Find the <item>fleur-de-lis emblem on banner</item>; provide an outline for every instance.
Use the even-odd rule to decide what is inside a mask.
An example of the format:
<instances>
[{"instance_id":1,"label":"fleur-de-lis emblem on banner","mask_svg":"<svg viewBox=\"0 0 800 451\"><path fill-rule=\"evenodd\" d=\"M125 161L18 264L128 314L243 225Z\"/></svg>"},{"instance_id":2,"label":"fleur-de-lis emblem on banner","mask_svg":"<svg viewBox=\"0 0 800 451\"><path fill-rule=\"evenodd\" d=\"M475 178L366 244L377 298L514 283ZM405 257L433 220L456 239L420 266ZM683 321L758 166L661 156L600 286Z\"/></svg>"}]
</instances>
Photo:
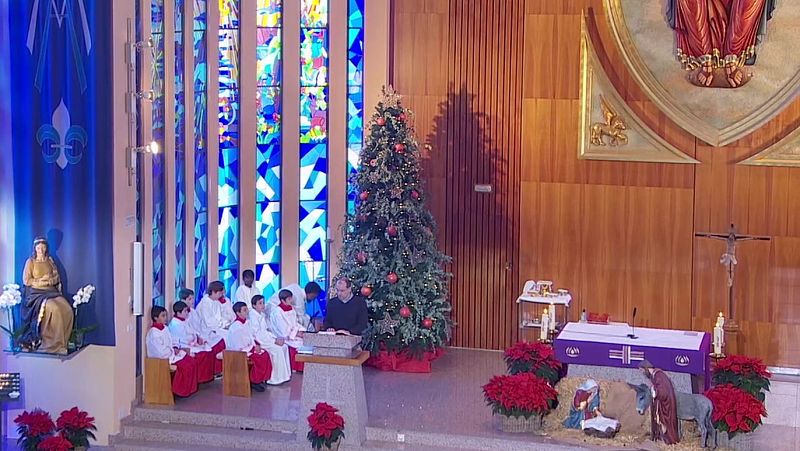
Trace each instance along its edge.
<instances>
[{"instance_id":1,"label":"fleur-de-lis emblem on banner","mask_svg":"<svg viewBox=\"0 0 800 451\"><path fill-rule=\"evenodd\" d=\"M52 117L52 124L44 124L37 130L37 141L42 147L42 153L44 160L48 163L55 163L63 170L69 164L76 164L81 160L84 149L87 143L87 133L80 125L72 125L68 109L62 100L54 111Z\"/></svg>"}]
</instances>

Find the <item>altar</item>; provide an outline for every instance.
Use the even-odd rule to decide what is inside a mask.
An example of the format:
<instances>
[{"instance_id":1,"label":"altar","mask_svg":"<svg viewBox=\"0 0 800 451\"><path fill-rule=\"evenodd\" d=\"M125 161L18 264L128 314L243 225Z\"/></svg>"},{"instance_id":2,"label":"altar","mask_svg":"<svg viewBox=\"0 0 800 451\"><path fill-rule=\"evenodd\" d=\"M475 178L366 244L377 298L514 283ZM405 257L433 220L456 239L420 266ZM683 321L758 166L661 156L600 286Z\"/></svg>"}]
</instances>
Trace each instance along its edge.
<instances>
[{"instance_id":1,"label":"altar","mask_svg":"<svg viewBox=\"0 0 800 451\"><path fill-rule=\"evenodd\" d=\"M633 329L626 323L595 324L571 322L565 326L554 342L556 357L568 367L568 375L625 380L635 383L644 379L637 367L645 358L656 367L667 371L677 391L692 392L692 376L702 379L703 386L707 389L710 385L710 361L711 343L710 334L702 332L644 328L635 328L635 338L630 338Z\"/></svg>"}]
</instances>

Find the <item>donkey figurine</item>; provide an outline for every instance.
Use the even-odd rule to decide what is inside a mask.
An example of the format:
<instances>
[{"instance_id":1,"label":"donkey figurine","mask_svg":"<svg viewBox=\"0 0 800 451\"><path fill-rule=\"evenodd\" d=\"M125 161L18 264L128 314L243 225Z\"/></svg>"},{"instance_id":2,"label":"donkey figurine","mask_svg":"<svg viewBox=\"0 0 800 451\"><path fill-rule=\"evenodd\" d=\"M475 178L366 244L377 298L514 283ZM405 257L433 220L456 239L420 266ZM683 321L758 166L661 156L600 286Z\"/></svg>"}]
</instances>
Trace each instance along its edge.
<instances>
[{"instance_id":1,"label":"donkey figurine","mask_svg":"<svg viewBox=\"0 0 800 451\"><path fill-rule=\"evenodd\" d=\"M680 392L675 392L678 427L679 439L683 434L681 420L694 420L697 424L701 434L701 446L706 449L709 438L713 438L713 448L717 448L717 435L712 420L712 413L713 407L711 402L706 396L699 394L692 394ZM643 415L646 409L651 406L653 398L651 388L645 384L634 385L629 383L629 386L636 391L636 398L637 410L640 415Z\"/></svg>"}]
</instances>

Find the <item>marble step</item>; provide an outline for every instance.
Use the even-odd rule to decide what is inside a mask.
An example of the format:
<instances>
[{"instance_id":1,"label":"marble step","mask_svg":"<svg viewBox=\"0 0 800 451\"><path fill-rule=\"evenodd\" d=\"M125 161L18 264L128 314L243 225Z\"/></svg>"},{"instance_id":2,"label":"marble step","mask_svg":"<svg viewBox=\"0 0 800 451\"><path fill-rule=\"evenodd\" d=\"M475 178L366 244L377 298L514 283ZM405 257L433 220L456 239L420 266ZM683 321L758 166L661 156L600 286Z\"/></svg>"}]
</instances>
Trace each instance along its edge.
<instances>
[{"instance_id":1,"label":"marble step","mask_svg":"<svg viewBox=\"0 0 800 451\"><path fill-rule=\"evenodd\" d=\"M202 446L202 450L216 448L279 451L308 448L308 444L295 442L295 433L284 433L271 431L251 430L243 430L239 428L167 423L147 421L137 421L126 419L121 423L121 430L118 439L114 441L114 446L127 440L184 446L189 445Z\"/></svg>"},{"instance_id":2,"label":"marble step","mask_svg":"<svg viewBox=\"0 0 800 451\"><path fill-rule=\"evenodd\" d=\"M150 406L136 406L133 411L132 416L134 420L139 421L160 422L165 423L240 429L250 429L260 431L269 431L285 433L294 433L296 429L296 422L263 418L197 412L181 411L173 409Z\"/></svg>"},{"instance_id":3,"label":"marble step","mask_svg":"<svg viewBox=\"0 0 800 451\"><path fill-rule=\"evenodd\" d=\"M169 443L164 443L126 439L118 441L108 449L123 451L146 451L150 450L165 451L198 451L197 445L180 445ZM418 445L406 445L395 443L368 441L360 448L355 448L342 445L339 451L440 451L465 451L465 448L437 447ZM233 449L225 447L213 447L203 446L202 451L227 451ZM303 443L293 444L291 449L307 451L310 445Z\"/></svg>"},{"instance_id":4,"label":"marble step","mask_svg":"<svg viewBox=\"0 0 800 451\"><path fill-rule=\"evenodd\" d=\"M367 427L367 440L372 442L387 443L401 445L407 447L402 449L448 449L502 451L579 451L587 449L577 444L573 445L558 442L546 437L527 434L509 434L498 432L496 437L484 437L420 431L408 431L386 428Z\"/></svg>"}]
</instances>

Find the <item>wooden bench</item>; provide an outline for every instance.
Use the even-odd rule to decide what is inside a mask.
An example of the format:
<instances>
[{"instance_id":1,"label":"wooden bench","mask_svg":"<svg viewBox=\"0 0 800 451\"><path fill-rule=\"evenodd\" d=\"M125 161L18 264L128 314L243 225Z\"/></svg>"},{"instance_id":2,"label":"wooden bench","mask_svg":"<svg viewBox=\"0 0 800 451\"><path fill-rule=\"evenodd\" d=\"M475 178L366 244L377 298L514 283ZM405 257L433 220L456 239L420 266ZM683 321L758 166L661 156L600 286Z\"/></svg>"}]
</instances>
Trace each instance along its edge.
<instances>
[{"instance_id":1,"label":"wooden bench","mask_svg":"<svg viewBox=\"0 0 800 451\"><path fill-rule=\"evenodd\" d=\"M172 374L176 369L169 364L169 360L165 359L145 358L144 387L144 401L146 404L169 405L174 405L174 398L172 390Z\"/></svg>"},{"instance_id":2,"label":"wooden bench","mask_svg":"<svg viewBox=\"0 0 800 451\"><path fill-rule=\"evenodd\" d=\"M249 375L249 362L246 352L225 350L223 353L223 395L228 396L251 397L251 391Z\"/></svg>"}]
</instances>

